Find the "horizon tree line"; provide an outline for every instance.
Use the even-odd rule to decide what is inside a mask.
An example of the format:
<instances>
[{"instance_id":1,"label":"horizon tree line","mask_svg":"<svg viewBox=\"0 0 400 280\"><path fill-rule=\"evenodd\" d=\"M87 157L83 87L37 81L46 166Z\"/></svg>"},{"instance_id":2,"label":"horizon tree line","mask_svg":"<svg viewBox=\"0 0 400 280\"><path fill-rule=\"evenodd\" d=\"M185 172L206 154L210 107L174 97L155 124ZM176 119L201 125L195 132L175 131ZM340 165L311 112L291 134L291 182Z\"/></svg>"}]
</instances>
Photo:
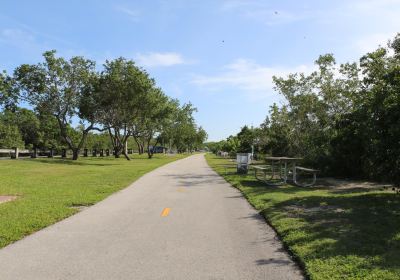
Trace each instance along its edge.
<instances>
[{"instance_id":1,"label":"horizon tree line","mask_svg":"<svg viewBox=\"0 0 400 280\"><path fill-rule=\"evenodd\" d=\"M338 65L332 54L321 55L315 62L316 70L309 74L303 73L294 73L284 77L274 77L275 90L286 100L282 105L272 104L265 120L259 127L251 128L244 126L239 133L219 142L208 143L207 146L214 152L221 150L232 153L243 152L251 152L252 144L258 154L263 155L303 157L306 164L321 170L322 174L332 176L370 179L391 182L400 187L400 33L388 44L364 55L356 62L346 63Z\"/></svg>"},{"instance_id":2,"label":"horizon tree line","mask_svg":"<svg viewBox=\"0 0 400 280\"><path fill-rule=\"evenodd\" d=\"M109 139L108 144L113 148L116 159L122 155L128 160L130 159L125 148L130 138L134 139L140 153L147 151L149 159L154 155L151 147L162 143L176 148L178 152L190 151L200 147L207 137L205 130L196 124L193 114L196 110L191 103L181 105L178 100L168 97L143 68L137 66L134 61L122 57L104 62L102 71L97 71L95 62L80 56L75 56L69 59L56 56L56 50L43 53L44 61L36 64L23 64L17 67L11 76L4 72L0 73L0 147L14 146L37 147L57 147L65 145L73 151L73 160L78 159L80 152L87 144L88 138L95 138L105 145L104 135L107 134ZM31 109L23 108L29 105Z\"/></svg>"}]
</instances>

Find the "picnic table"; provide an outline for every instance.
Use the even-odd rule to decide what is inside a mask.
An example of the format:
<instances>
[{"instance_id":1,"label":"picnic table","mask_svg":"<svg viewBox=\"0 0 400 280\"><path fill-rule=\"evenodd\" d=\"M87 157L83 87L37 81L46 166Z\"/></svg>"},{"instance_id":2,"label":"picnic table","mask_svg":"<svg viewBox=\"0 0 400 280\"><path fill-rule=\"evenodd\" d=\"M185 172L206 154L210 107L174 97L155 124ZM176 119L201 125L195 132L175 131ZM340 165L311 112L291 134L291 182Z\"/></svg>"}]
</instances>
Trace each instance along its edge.
<instances>
[{"instance_id":1,"label":"picnic table","mask_svg":"<svg viewBox=\"0 0 400 280\"><path fill-rule=\"evenodd\" d=\"M268 165L260 166L252 166L256 179L264 182L269 185L278 185L287 184L288 180L292 181L296 185L305 187L315 184L316 180L316 174L318 170L298 166L298 162L300 162L303 158L279 157L266 157L265 159ZM306 184L298 182L297 173L298 170L308 173L313 174L313 179L311 183L306 183ZM263 179L258 176L259 172L263 173ZM268 173L270 173L270 177L267 178ZM275 178L277 174L280 178Z\"/></svg>"}]
</instances>

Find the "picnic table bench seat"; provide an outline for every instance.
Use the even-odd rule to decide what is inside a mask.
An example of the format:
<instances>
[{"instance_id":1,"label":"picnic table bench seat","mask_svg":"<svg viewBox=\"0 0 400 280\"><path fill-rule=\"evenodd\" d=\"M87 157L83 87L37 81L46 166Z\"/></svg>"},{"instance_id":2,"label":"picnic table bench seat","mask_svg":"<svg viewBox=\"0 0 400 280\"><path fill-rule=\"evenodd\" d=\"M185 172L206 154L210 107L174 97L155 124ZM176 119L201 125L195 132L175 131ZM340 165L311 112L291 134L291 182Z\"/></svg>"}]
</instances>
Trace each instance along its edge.
<instances>
[{"instance_id":1,"label":"picnic table bench seat","mask_svg":"<svg viewBox=\"0 0 400 280\"><path fill-rule=\"evenodd\" d=\"M299 166L296 166L294 171L302 171L306 173L311 173L313 176L313 178L311 182L307 183L299 183L298 181L297 172L296 173L293 177L293 180L296 185L302 187L306 187L313 186L316 182L316 175L319 171L319 170L308 168L303 167Z\"/></svg>"},{"instance_id":2,"label":"picnic table bench seat","mask_svg":"<svg viewBox=\"0 0 400 280\"><path fill-rule=\"evenodd\" d=\"M256 179L269 185L281 185L285 182L273 182L274 176L275 175L273 169L274 168L270 165L252 165L250 166L254 171L254 175ZM263 173L263 178L260 178L258 175L259 172ZM270 176L271 177L267 179L267 173L271 173Z\"/></svg>"},{"instance_id":3,"label":"picnic table bench seat","mask_svg":"<svg viewBox=\"0 0 400 280\"><path fill-rule=\"evenodd\" d=\"M236 168L236 165L230 164L226 164L222 165L219 165L224 168L224 172L226 176L228 173L227 174L227 169L232 168Z\"/></svg>"},{"instance_id":4,"label":"picnic table bench seat","mask_svg":"<svg viewBox=\"0 0 400 280\"><path fill-rule=\"evenodd\" d=\"M319 172L319 170L308 168L297 166L296 165L296 169L299 170L312 173L315 172Z\"/></svg>"},{"instance_id":5,"label":"picnic table bench seat","mask_svg":"<svg viewBox=\"0 0 400 280\"><path fill-rule=\"evenodd\" d=\"M253 165L249 166L254 170L254 175L256 179L265 183L269 185L281 185L286 183L288 179L288 175L291 174L292 178L292 182L296 185L302 187L308 187L314 185L316 182L316 175L319 171L319 170L298 166L294 166L294 169L290 170L282 175L279 171L277 175L279 175L282 181L278 182L274 182L275 177L273 177L277 174L273 171L274 167L271 165ZM304 183L299 181L297 170L305 173L312 174L312 178L311 182ZM269 178L267 178L267 173L271 173ZM259 172L263 174L263 177L259 176Z\"/></svg>"}]
</instances>

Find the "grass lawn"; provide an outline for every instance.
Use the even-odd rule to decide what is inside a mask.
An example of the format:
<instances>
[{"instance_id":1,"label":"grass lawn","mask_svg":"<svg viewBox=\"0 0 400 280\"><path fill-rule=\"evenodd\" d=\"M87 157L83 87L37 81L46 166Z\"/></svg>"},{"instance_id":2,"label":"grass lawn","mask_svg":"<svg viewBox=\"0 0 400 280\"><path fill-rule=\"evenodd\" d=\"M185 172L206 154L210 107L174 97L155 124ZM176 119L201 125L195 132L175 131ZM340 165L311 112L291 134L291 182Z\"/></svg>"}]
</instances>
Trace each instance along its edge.
<instances>
[{"instance_id":1,"label":"grass lawn","mask_svg":"<svg viewBox=\"0 0 400 280\"><path fill-rule=\"evenodd\" d=\"M43 228L77 212L79 206L89 206L103 199L114 192L124 188L144 174L160 166L186 156L182 155L171 156L155 155L150 161L146 155L141 156L135 155L131 161L122 158L116 159L112 157L104 158L81 158L77 161L57 159L34 159L0 160L0 195L15 195L19 197L14 201L0 204L0 248L22 238L27 235Z\"/></svg>"},{"instance_id":2,"label":"grass lawn","mask_svg":"<svg viewBox=\"0 0 400 280\"><path fill-rule=\"evenodd\" d=\"M343 190L322 187L302 188L289 185L278 187L271 187L255 180L253 174L243 175L235 174L235 164L225 159L208 154L206 158L211 167L245 195L249 201L266 219L276 230L286 246L304 268L307 276L311 279L400 279L400 196L388 191L360 189L355 188ZM224 167L231 163L233 168L228 168L226 175Z\"/></svg>"}]
</instances>

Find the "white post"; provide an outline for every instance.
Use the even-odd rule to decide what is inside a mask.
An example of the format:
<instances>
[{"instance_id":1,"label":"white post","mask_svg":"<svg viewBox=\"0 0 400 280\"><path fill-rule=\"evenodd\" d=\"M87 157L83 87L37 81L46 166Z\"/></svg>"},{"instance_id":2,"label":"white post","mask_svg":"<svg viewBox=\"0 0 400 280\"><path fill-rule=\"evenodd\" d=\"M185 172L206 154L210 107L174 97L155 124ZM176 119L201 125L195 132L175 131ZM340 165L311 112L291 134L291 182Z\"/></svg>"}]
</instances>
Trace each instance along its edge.
<instances>
[{"instance_id":1,"label":"white post","mask_svg":"<svg viewBox=\"0 0 400 280\"><path fill-rule=\"evenodd\" d=\"M18 159L19 157L19 151L18 147L14 147L14 159Z\"/></svg>"}]
</instances>

